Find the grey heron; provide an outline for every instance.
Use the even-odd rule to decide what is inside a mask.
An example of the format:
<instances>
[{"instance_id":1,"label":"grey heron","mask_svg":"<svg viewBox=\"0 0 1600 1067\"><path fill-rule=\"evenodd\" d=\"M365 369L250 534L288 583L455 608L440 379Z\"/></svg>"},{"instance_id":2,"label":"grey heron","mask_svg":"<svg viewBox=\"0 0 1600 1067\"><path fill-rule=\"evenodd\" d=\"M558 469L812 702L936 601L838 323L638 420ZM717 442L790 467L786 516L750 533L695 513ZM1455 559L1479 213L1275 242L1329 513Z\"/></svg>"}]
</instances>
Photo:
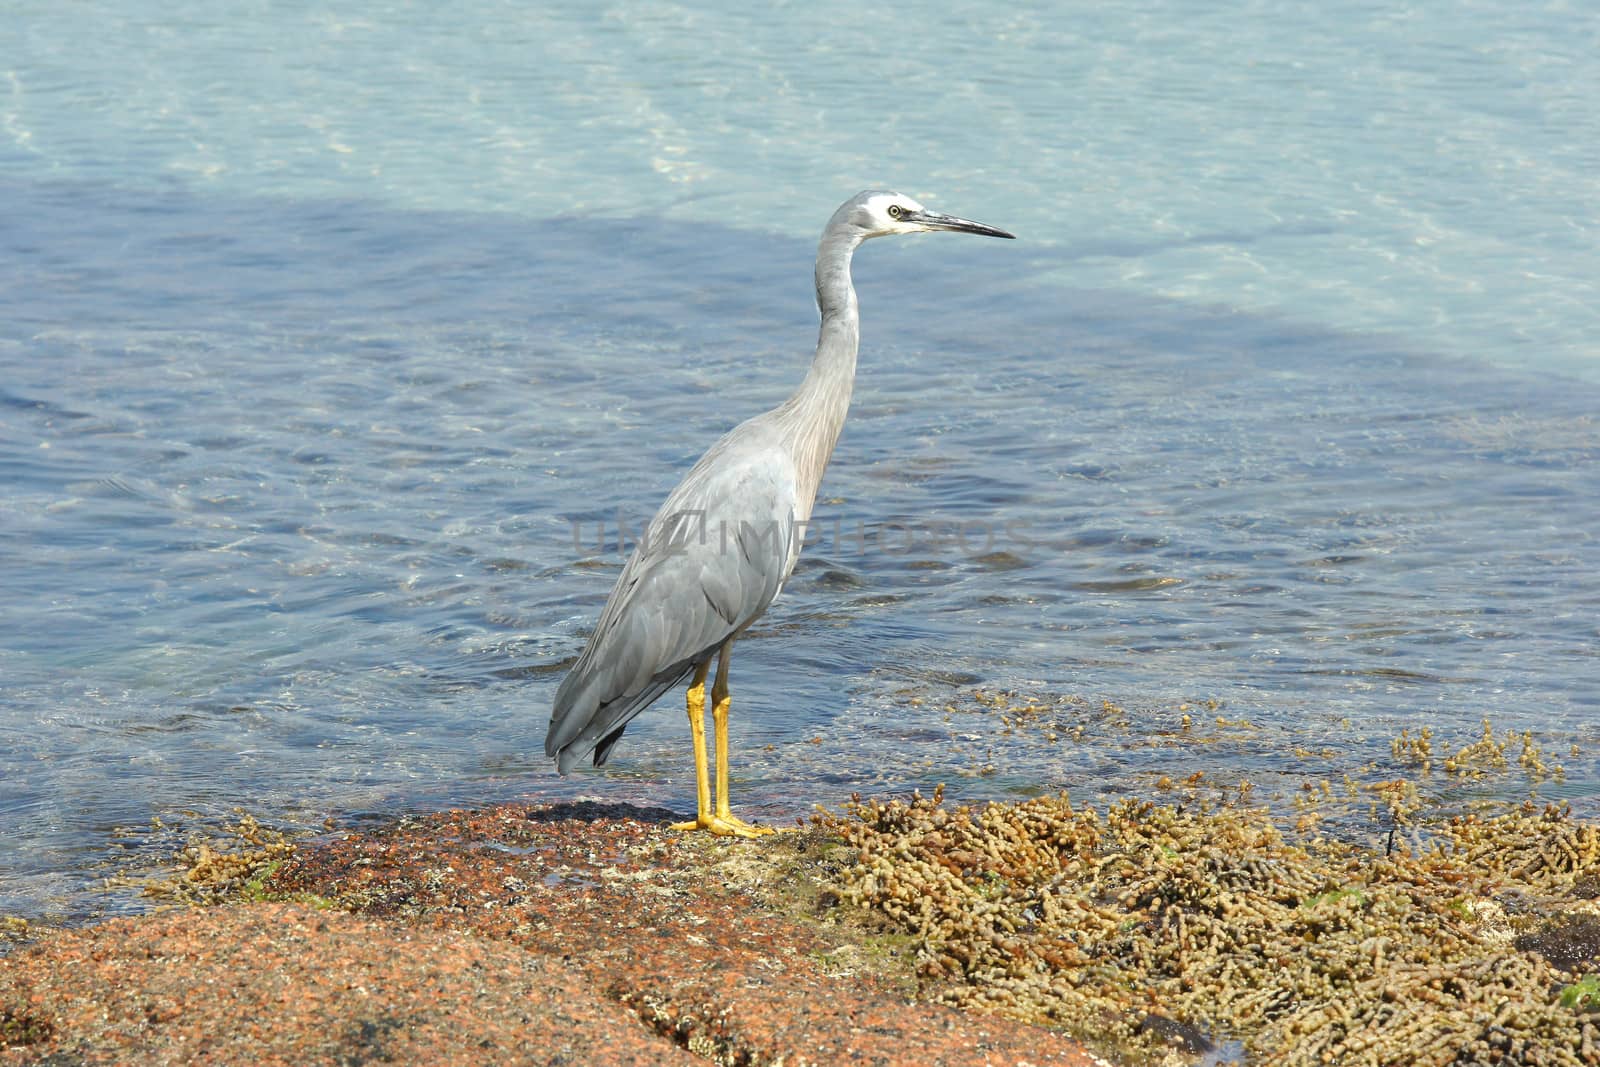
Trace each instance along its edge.
<instances>
[{"instance_id":1,"label":"grey heron","mask_svg":"<svg viewBox=\"0 0 1600 1067\"><path fill-rule=\"evenodd\" d=\"M617 579L586 646L556 692L545 748L563 774L591 751L595 766L604 764L629 721L685 678L691 679L687 699L697 779L697 818L674 828L748 837L772 832L731 815L728 792L729 663L734 642L770 606L796 565L800 544L796 533L809 519L821 479L846 417L857 363L860 318L850 270L853 253L867 238L941 230L1013 239L1003 230L930 210L908 196L888 191L864 191L839 206L823 232L816 260L814 285L822 321L815 355L804 381L784 403L737 426L708 450L661 505ZM705 684L713 656L718 664L711 694L715 737L716 791L713 808L705 741Z\"/></svg>"}]
</instances>

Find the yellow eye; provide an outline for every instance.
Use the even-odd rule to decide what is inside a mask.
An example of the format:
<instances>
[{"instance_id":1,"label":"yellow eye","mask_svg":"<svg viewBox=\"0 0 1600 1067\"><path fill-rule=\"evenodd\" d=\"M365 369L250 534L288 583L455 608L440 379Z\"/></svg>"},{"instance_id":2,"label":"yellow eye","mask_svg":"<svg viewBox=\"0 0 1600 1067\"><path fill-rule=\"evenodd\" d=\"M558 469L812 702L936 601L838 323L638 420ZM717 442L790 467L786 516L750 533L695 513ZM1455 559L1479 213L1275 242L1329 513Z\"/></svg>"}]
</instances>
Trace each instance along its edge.
<instances>
[{"instance_id":1,"label":"yellow eye","mask_svg":"<svg viewBox=\"0 0 1600 1067\"><path fill-rule=\"evenodd\" d=\"M890 217L897 220L901 218L904 213L902 208L898 205L891 205L887 210Z\"/></svg>"}]
</instances>

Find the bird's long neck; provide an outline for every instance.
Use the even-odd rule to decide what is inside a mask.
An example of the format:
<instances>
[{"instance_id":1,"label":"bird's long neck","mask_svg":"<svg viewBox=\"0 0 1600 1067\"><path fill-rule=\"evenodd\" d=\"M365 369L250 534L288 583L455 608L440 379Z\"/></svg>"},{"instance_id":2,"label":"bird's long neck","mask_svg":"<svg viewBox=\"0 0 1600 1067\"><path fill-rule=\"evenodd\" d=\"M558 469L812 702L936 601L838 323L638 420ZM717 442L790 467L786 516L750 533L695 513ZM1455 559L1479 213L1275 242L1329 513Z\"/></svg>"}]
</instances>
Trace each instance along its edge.
<instances>
[{"instance_id":1,"label":"bird's long neck","mask_svg":"<svg viewBox=\"0 0 1600 1067\"><path fill-rule=\"evenodd\" d=\"M815 357L803 383L780 409L789 445L796 462L799 513L795 520L808 521L820 482L847 415L855 374L859 335L859 319L856 296L850 274L851 257L863 238L859 231L830 228L819 246L815 278L821 324Z\"/></svg>"}]
</instances>

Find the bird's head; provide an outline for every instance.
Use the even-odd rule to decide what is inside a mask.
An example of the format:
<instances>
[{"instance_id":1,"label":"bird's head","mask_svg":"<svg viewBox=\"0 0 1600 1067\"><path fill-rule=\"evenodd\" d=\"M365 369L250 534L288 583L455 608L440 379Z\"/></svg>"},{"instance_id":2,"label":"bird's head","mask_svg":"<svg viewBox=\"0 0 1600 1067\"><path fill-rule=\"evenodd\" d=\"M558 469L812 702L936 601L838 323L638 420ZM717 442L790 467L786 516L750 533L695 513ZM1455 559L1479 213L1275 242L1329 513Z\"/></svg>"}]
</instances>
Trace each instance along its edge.
<instances>
[{"instance_id":1,"label":"bird's head","mask_svg":"<svg viewBox=\"0 0 1600 1067\"><path fill-rule=\"evenodd\" d=\"M913 198L892 191L871 190L861 192L841 206L829 226L848 226L858 231L861 239L883 236L932 231L949 231L1012 239L1014 235L1003 230L965 219L929 210Z\"/></svg>"}]
</instances>

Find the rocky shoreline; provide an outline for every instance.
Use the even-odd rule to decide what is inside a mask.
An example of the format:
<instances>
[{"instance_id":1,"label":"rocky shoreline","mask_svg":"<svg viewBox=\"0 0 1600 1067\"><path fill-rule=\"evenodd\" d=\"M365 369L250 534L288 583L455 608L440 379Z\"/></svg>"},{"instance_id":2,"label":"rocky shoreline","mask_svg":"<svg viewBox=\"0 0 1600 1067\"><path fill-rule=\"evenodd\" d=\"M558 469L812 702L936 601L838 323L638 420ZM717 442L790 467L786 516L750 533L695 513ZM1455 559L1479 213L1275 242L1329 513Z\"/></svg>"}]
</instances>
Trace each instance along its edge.
<instances>
[{"instance_id":1,"label":"rocky shoreline","mask_svg":"<svg viewBox=\"0 0 1600 1067\"><path fill-rule=\"evenodd\" d=\"M912 960L894 938L828 919L838 900L806 872L839 845L813 829L749 844L667 832L668 812L591 804L441 812L365 833L335 833L298 847L248 825L240 851L197 846L162 895L223 904L177 908L50 935L0 961L0 1064L241 1064L807 1064L1088 1065L1105 1063L1053 1030L912 999Z\"/></svg>"},{"instance_id":2,"label":"rocky shoreline","mask_svg":"<svg viewBox=\"0 0 1600 1067\"><path fill-rule=\"evenodd\" d=\"M1560 779L1528 737L1496 736L1486 727L1477 742L1437 759L1428 732L1393 742L1400 777L1308 779L1292 798L1262 805L1247 782L1211 783L1202 771L1102 807L1074 806L1064 793L989 805L947 805L941 796L860 800L793 831L751 841L669 831L669 810L585 802L445 811L297 840L242 816L226 838L190 842L177 870L143 884L163 910L81 929L49 932L0 961L0 1064L688 1064L1211 1065L1246 1062L1267 1067L1585 1066L1600 1063L1600 824L1553 803L1456 799L1469 784Z\"/></svg>"}]
</instances>

